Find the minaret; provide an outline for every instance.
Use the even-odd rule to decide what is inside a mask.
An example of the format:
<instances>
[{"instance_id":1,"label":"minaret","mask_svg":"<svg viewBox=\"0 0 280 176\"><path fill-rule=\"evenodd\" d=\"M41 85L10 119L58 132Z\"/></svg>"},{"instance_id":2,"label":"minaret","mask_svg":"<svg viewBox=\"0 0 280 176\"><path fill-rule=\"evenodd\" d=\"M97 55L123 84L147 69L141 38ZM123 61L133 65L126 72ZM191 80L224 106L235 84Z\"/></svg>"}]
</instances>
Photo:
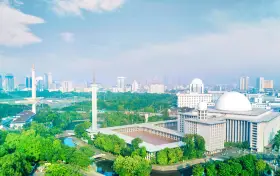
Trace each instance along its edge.
<instances>
[{"instance_id":1,"label":"minaret","mask_svg":"<svg viewBox=\"0 0 280 176\"><path fill-rule=\"evenodd\" d=\"M98 90L97 85L95 79L95 74L93 77L92 93L92 129L93 133L95 131L97 131L97 88Z\"/></svg>"},{"instance_id":2,"label":"minaret","mask_svg":"<svg viewBox=\"0 0 280 176\"><path fill-rule=\"evenodd\" d=\"M33 63L32 70L32 101L33 99L34 103L32 103L32 112L36 114L36 82L35 67Z\"/></svg>"}]
</instances>

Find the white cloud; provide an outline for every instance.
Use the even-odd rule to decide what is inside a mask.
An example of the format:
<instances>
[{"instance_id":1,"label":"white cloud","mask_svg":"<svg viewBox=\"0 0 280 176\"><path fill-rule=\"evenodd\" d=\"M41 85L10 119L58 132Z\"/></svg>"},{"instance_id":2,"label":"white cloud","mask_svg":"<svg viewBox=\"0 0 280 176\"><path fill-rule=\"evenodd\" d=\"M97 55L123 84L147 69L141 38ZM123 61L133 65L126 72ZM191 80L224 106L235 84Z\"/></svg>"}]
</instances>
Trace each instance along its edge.
<instances>
[{"instance_id":1,"label":"white cloud","mask_svg":"<svg viewBox=\"0 0 280 176\"><path fill-rule=\"evenodd\" d=\"M82 15L82 10L84 10L94 12L111 11L120 7L124 2L124 0L53 0L53 2L54 8L53 6L54 11L58 13L59 14L67 14Z\"/></svg>"},{"instance_id":2,"label":"white cloud","mask_svg":"<svg viewBox=\"0 0 280 176\"><path fill-rule=\"evenodd\" d=\"M63 32L65 33L61 33L60 35L63 40L68 43L71 43L75 41L75 35L73 33L69 32Z\"/></svg>"},{"instance_id":3,"label":"white cloud","mask_svg":"<svg viewBox=\"0 0 280 176\"><path fill-rule=\"evenodd\" d=\"M202 34L185 38L179 41L170 43L149 45L141 48L125 52L119 56L110 64L112 68L118 63L126 63L119 66L118 69L126 72L122 74L141 73L146 76L171 74L174 73L192 77L196 75L209 78L209 76L217 76L221 77L221 74L225 75L234 74L238 77L239 74L258 74L259 76L272 72L280 74L278 67L280 63L280 19L266 19L254 24L230 24L223 32ZM145 68L145 72L143 72L143 68Z\"/></svg>"},{"instance_id":4,"label":"white cloud","mask_svg":"<svg viewBox=\"0 0 280 176\"><path fill-rule=\"evenodd\" d=\"M9 6L8 4L4 3L0 3L0 45L9 46L20 46L41 42L41 39L36 36L32 33L28 27L28 25L44 23L44 20L40 18L31 15L25 14L16 9Z\"/></svg>"}]
</instances>

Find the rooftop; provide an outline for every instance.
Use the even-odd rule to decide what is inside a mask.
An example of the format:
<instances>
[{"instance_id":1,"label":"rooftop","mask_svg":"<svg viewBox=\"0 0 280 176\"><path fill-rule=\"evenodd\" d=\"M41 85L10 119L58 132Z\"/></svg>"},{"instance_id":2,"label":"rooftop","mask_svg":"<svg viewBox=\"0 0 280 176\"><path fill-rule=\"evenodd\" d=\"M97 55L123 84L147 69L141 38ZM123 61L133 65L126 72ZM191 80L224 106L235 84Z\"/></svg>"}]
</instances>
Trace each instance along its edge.
<instances>
[{"instance_id":1,"label":"rooftop","mask_svg":"<svg viewBox=\"0 0 280 176\"><path fill-rule=\"evenodd\" d=\"M32 111L24 111L16 115L16 119L11 123L24 123L30 119L35 115Z\"/></svg>"}]
</instances>

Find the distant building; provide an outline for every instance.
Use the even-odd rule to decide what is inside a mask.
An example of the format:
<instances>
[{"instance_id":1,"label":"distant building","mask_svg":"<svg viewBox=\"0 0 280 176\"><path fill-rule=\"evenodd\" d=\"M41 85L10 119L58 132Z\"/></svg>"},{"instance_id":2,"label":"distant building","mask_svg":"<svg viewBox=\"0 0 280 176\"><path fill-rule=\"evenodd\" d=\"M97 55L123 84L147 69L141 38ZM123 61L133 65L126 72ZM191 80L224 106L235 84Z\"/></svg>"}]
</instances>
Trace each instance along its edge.
<instances>
[{"instance_id":1,"label":"distant building","mask_svg":"<svg viewBox=\"0 0 280 176\"><path fill-rule=\"evenodd\" d=\"M273 89L274 87L273 80L264 80L264 89Z\"/></svg>"},{"instance_id":2,"label":"distant building","mask_svg":"<svg viewBox=\"0 0 280 176\"><path fill-rule=\"evenodd\" d=\"M39 91L43 91L44 89L44 82L43 77L37 77L36 80L36 90Z\"/></svg>"},{"instance_id":3,"label":"distant building","mask_svg":"<svg viewBox=\"0 0 280 176\"><path fill-rule=\"evenodd\" d=\"M131 84L127 84L125 87L125 92L132 92L132 85Z\"/></svg>"},{"instance_id":4,"label":"distant building","mask_svg":"<svg viewBox=\"0 0 280 176\"><path fill-rule=\"evenodd\" d=\"M189 87L190 88L190 92L186 93L178 93L177 95L178 99L177 102L177 106L180 108L196 108L200 102L212 103L212 94L204 94L204 85L201 79L196 78L194 79L193 79Z\"/></svg>"},{"instance_id":5,"label":"distant building","mask_svg":"<svg viewBox=\"0 0 280 176\"><path fill-rule=\"evenodd\" d=\"M139 85L137 81L135 79L132 84L132 92L138 92L139 90Z\"/></svg>"},{"instance_id":6,"label":"distant building","mask_svg":"<svg viewBox=\"0 0 280 176\"><path fill-rule=\"evenodd\" d=\"M48 73L48 89L57 89L55 88L57 87L54 88L53 81L52 73Z\"/></svg>"},{"instance_id":7,"label":"distant building","mask_svg":"<svg viewBox=\"0 0 280 176\"><path fill-rule=\"evenodd\" d=\"M263 92L264 90L264 77L259 77L258 79L257 77L256 83L256 87L259 92Z\"/></svg>"},{"instance_id":8,"label":"distant building","mask_svg":"<svg viewBox=\"0 0 280 176\"><path fill-rule=\"evenodd\" d=\"M16 115L14 120L11 122L10 127L10 128L15 129L22 129L25 124L32 122L32 120L35 115L36 114L31 111L24 111Z\"/></svg>"},{"instance_id":9,"label":"distant building","mask_svg":"<svg viewBox=\"0 0 280 176\"><path fill-rule=\"evenodd\" d=\"M3 82L1 74L0 77L0 90L3 90L3 84L2 86Z\"/></svg>"},{"instance_id":10,"label":"distant building","mask_svg":"<svg viewBox=\"0 0 280 176\"><path fill-rule=\"evenodd\" d=\"M44 90L48 90L49 88L49 80L48 75L49 74L45 73L44 74L43 80Z\"/></svg>"},{"instance_id":11,"label":"distant building","mask_svg":"<svg viewBox=\"0 0 280 176\"><path fill-rule=\"evenodd\" d=\"M259 92L263 92L268 89L270 90L274 88L274 84L273 80L265 80L264 77L259 77L258 79L257 77L256 84L256 88L257 88Z\"/></svg>"},{"instance_id":12,"label":"distant building","mask_svg":"<svg viewBox=\"0 0 280 176\"><path fill-rule=\"evenodd\" d=\"M166 93L165 92L165 85L164 84L156 83L152 83L154 84L150 84L149 91L149 93L160 94Z\"/></svg>"},{"instance_id":13,"label":"distant building","mask_svg":"<svg viewBox=\"0 0 280 176\"><path fill-rule=\"evenodd\" d=\"M32 87L32 77L28 76L26 76L25 81L25 86L27 89L31 89Z\"/></svg>"},{"instance_id":14,"label":"distant building","mask_svg":"<svg viewBox=\"0 0 280 176\"><path fill-rule=\"evenodd\" d=\"M196 78L194 79L193 79L189 87L190 87L190 93L194 93L203 94L204 92L204 85L201 79Z\"/></svg>"},{"instance_id":15,"label":"distant building","mask_svg":"<svg viewBox=\"0 0 280 176\"><path fill-rule=\"evenodd\" d=\"M242 91L247 91L249 87L249 77L240 77L239 86L239 90Z\"/></svg>"},{"instance_id":16,"label":"distant building","mask_svg":"<svg viewBox=\"0 0 280 176\"><path fill-rule=\"evenodd\" d=\"M70 92L74 90L73 87L73 85L71 81L63 81L62 84L62 92Z\"/></svg>"},{"instance_id":17,"label":"distant building","mask_svg":"<svg viewBox=\"0 0 280 176\"><path fill-rule=\"evenodd\" d=\"M125 77L118 77L117 80L117 84L118 92L124 92L125 90Z\"/></svg>"},{"instance_id":18,"label":"distant building","mask_svg":"<svg viewBox=\"0 0 280 176\"><path fill-rule=\"evenodd\" d=\"M8 92L13 91L14 91L15 87L14 81L14 77L13 74L8 73L8 74L5 75L5 80L4 81L5 83L4 90Z\"/></svg>"}]
</instances>

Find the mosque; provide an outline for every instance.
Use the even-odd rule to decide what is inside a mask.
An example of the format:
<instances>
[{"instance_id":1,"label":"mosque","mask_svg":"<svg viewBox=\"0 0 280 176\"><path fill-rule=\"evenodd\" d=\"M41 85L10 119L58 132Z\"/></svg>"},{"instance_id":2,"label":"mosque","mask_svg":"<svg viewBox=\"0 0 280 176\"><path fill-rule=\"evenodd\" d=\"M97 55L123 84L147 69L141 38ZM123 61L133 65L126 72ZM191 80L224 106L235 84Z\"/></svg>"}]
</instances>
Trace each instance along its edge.
<instances>
[{"instance_id":1,"label":"mosque","mask_svg":"<svg viewBox=\"0 0 280 176\"><path fill-rule=\"evenodd\" d=\"M206 102L201 102L196 109L190 112L183 112L178 114L178 131L179 131L185 134L198 134L204 137L206 144L206 150L211 153L224 149L224 142L241 142L248 141L252 150L259 152L263 152L265 147L269 145L277 131L280 130L280 113L272 110L260 109L252 109L251 104L247 98L244 95L237 92L226 92L220 97L216 103L215 108L208 108Z\"/></svg>"},{"instance_id":2,"label":"mosque","mask_svg":"<svg viewBox=\"0 0 280 176\"><path fill-rule=\"evenodd\" d=\"M173 120L158 122L137 124L106 128L97 128L97 85L94 83L92 87L92 126L87 130L89 135L93 138L95 134L99 133L116 135L121 138L124 139L127 144L131 144L132 140L137 137L141 138L144 142L140 145L146 147L148 154L148 159L153 156L159 151L165 148L175 148L185 144L181 141L185 134L200 134L205 140L207 153L215 153L221 151L224 147L224 142L241 142L248 141L252 150L263 153L265 146L269 145L274 136L280 128L280 113L264 109L253 109L249 101L244 95L237 92L226 92L217 100L215 107L211 108L208 107L209 102L205 102L201 99L197 98L196 108L189 112L179 112L177 120ZM190 84L191 95L203 95L204 89L203 83L198 79ZM180 101L184 101L182 98Z\"/></svg>"}]
</instances>

